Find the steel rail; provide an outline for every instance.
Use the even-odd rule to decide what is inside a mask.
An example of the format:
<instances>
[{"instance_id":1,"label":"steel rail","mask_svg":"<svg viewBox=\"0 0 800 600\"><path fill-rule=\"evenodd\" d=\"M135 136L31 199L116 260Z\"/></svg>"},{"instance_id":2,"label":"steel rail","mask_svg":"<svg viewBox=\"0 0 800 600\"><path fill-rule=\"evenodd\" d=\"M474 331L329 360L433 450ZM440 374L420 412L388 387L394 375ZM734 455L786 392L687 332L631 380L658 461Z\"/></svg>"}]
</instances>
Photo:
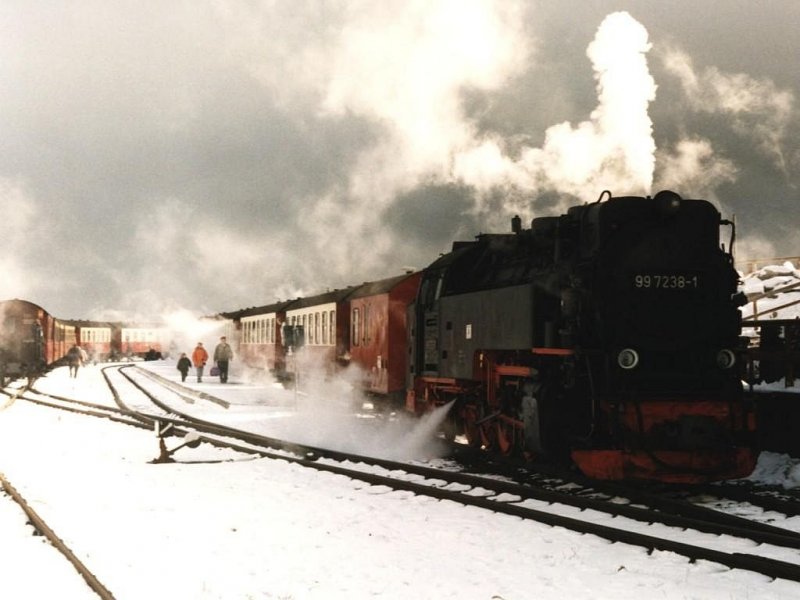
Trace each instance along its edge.
<instances>
[{"instance_id":1,"label":"steel rail","mask_svg":"<svg viewBox=\"0 0 800 600\"><path fill-rule=\"evenodd\" d=\"M56 534L53 529L49 527L42 517L33 509L2 473L0 473L0 483L4 489L25 513L34 527L69 561L90 587L97 595L105 600L113 600L114 596L89 569Z\"/></svg>"}]
</instances>

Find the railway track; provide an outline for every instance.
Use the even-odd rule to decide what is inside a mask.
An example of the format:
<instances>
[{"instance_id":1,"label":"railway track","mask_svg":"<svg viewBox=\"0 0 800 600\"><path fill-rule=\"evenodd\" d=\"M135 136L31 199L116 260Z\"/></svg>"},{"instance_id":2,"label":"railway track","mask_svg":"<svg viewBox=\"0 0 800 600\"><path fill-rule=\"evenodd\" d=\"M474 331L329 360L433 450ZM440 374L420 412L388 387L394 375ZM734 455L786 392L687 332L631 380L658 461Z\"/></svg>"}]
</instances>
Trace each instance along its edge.
<instances>
[{"instance_id":1,"label":"railway track","mask_svg":"<svg viewBox=\"0 0 800 600\"><path fill-rule=\"evenodd\" d=\"M721 504L727 502L745 503L759 508L764 511L779 513L788 517L800 516L800 498L795 494L782 489L758 487L746 482L738 484L715 484L699 486L695 486L691 489L679 494L679 497L697 498L702 496L702 501L707 504Z\"/></svg>"},{"instance_id":2,"label":"railway track","mask_svg":"<svg viewBox=\"0 0 800 600\"><path fill-rule=\"evenodd\" d=\"M52 396L47 400L29 398L30 392L20 397L61 408L73 402L71 409L98 417L111 418L122 423L150 428L156 422L168 425L175 437L198 436L196 441L268 458L296 463L312 469L338 474L369 485L455 502L604 538L610 541L636 545L647 549L673 552L687 557L690 561L708 560L733 568L746 569L771 577L800 582L800 534L707 509L686 509L689 503L672 499L631 497L629 488L616 490L622 495L611 495L606 491L592 495L559 490L551 487L445 470L346 453L277 439L197 418L164 402L149 388L160 385L157 380L143 384L138 375L126 373L125 380L158 408L158 413L143 410L142 406L133 408L122 402L114 409ZM119 399L118 385L107 379L115 399ZM754 543L758 545L758 555L751 552ZM121 374L130 368L117 368ZM180 398L181 391L172 391Z\"/></svg>"},{"instance_id":3,"label":"railway track","mask_svg":"<svg viewBox=\"0 0 800 600\"><path fill-rule=\"evenodd\" d=\"M91 590L104 600L113 600L114 596L97 577L72 551L56 533L16 489L4 475L0 472L0 486L28 517L30 523L38 533L44 536L56 550L60 552L82 577Z\"/></svg>"}]
</instances>

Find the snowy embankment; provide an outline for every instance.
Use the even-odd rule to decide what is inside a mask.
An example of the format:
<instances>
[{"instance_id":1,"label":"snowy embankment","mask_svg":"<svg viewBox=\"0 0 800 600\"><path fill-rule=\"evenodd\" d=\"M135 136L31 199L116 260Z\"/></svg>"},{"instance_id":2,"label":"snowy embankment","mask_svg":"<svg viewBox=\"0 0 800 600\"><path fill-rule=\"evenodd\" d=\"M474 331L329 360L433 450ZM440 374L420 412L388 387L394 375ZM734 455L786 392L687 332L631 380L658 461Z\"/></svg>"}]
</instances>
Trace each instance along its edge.
<instances>
[{"instance_id":1,"label":"snowy embankment","mask_svg":"<svg viewBox=\"0 0 800 600\"><path fill-rule=\"evenodd\" d=\"M800 585L700 561L691 565L684 557L641 549L485 511L373 487L335 475L320 473L278 460L259 459L202 445L177 451L175 464L149 464L159 451L153 433L17 401L0 412L0 469L117 599L370 598L536 599L589 598L800 598ZM25 516L4 496L0 496L0 518L3 598L95 598L68 564L25 524ZM97 367L88 367L72 380L59 368L39 384L41 389L98 402L109 402ZM237 405L275 406L282 390L254 386L244 395L241 386L201 385L214 394L236 396ZM785 457L769 456L760 464L757 476L791 486L798 485L799 468ZM171 363L151 365L171 377L178 376Z\"/></svg>"},{"instance_id":2,"label":"snowy embankment","mask_svg":"<svg viewBox=\"0 0 800 600\"><path fill-rule=\"evenodd\" d=\"M744 320L749 320L756 316L758 320L779 319L792 319L800 317L800 270L796 269L790 261L780 265L769 265L750 273L742 278L742 290L752 302L742 307L742 315Z\"/></svg>"}]
</instances>

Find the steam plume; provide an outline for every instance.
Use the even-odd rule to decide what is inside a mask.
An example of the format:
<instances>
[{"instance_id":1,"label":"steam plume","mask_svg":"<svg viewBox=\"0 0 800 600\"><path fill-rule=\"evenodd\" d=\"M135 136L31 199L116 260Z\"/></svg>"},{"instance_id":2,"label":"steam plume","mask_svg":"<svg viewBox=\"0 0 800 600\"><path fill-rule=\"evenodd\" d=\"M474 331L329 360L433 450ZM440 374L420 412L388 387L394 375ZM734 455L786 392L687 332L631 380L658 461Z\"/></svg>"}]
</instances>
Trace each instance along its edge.
<instances>
[{"instance_id":1,"label":"steam plume","mask_svg":"<svg viewBox=\"0 0 800 600\"><path fill-rule=\"evenodd\" d=\"M455 163L455 174L464 181L482 189L504 183L534 192L552 191L584 198L587 190L597 191L607 189L644 193L650 191L655 161L655 147L648 107L655 97L656 85L649 72L645 55L651 49L646 29L626 12L616 12L604 19L587 50L595 75L598 104L587 120L575 126L565 121L546 130L544 145L540 148L525 148L517 162L504 156L503 145L499 140L485 140L480 146L458 156Z\"/></svg>"}]
</instances>

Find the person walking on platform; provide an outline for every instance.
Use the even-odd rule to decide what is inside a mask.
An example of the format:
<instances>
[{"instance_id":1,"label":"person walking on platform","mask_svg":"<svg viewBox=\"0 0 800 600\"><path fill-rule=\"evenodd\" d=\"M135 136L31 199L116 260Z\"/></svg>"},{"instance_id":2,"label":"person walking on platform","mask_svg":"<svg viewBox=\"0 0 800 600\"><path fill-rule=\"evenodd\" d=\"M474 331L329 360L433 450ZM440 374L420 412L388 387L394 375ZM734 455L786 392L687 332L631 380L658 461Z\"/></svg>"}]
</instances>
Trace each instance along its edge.
<instances>
[{"instance_id":1,"label":"person walking on platform","mask_svg":"<svg viewBox=\"0 0 800 600\"><path fill-rule=\"evenodd\" d=\"M181 381L185 382L187 375L192 363L185 353L181 353L180 357L177 363L177 369L181 374Z\"/></svg>"},{"instance_id":2,"label":"person walking on platform","mask_svg":"<svg viewBox=\"0 0 800 600\"><path fill-rule=\"evenodd\" d=\"M67 361L69 368L69 374L71 378L77 377L79 367L87 361L88 356L84 350L78 345L74 344L67 353Z\"/></svg>"},{"instance_id":3,"label":"person walking on platform","mask_svg":"<svg viewBox=\"0 0 800 600\"><path fill-rule=\"evenodd\" d=\"M198 383L202 382L203 371L209 355L203 346L202 342L198 342L198 343L192 354L192 361L196 369L197 375L197 381Z\"/></svg>"},{"instance_id":4,"label":"person walking on platform","mask_svg":"<svg viewBox=\"0 0 800 600\"><path fill-rule=\"evenodd\" d=\"M225 335L220 338L220 342L216 347L214 353L214 360L219 370L220 383L227 383L228 377L229 363L233 356L233 352L231 346L227 343Z\"/></svg>"}]
</instances>

